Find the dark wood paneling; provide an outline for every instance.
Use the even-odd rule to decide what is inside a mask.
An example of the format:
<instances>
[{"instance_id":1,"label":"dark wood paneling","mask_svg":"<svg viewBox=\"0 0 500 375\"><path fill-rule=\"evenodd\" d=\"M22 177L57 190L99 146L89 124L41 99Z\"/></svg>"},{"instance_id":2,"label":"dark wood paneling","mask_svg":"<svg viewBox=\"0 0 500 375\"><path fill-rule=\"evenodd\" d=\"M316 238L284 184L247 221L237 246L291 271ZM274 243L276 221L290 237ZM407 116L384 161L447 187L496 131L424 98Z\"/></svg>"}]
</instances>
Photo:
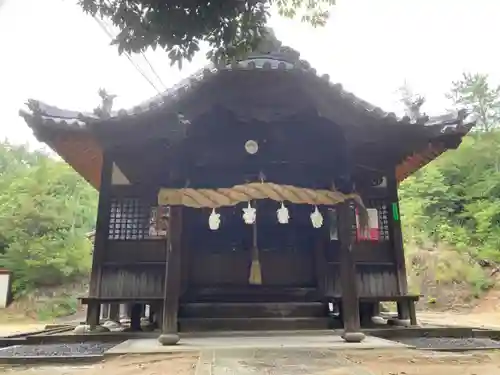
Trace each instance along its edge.
<instances>
[{"instance_id":1,"label":"dark wood paneling","mask_svg":"<svg viewBox=\"0 0 500 375\"><path fill-rule=\"evenodd\" d=\"M100 295L103 298L135 298L139 299L156 298L162 298L164 285L165 265L161 265L133 266L109 266L103 267L102 274L102 281Z\"/></svg>"},{"instance_id":2,"label":"dark wood paneling","mask_svg":"<svg viewBox=\"0 0 500 375\"><path fill-rule=\"evenodd\" d=\"M314 259L314 249L312 248L307 251L261 251L260 256L262 267L263 284L273 286L289 286L306 287L315 286L317 282L316 277Z\"/></svg>"},{"instance_id":3,"label":"dark wood paneling","mask_svg":"<svg viewBox=\"0 0 500 375\"><path fill-rule=\"evenodd\" d=\"M357 284L360 297L393 296L399 295L397 278L395 265L373 264L356 264L357 278ZM340 264L336 263L329 263L324 288L328 297L338 297L342 295L342 290L340 282Z\"/></svg>"},{"instance_id":4,"label":"dark wood paneling","mask_svg":"<svg viewBox=\"0 0 500 375\"><path fill-rule=\"evenodd\" d=\"M190 286L211 286L224 285L243 286L248 285L248 280L251 261L251 252L237 251L233 252L213 253L197 253L190 259L191 263ZM313 248L310 252L274 251L260 251L259 255L262 273L263 285L268 286L312 286L316 285Z\"/></svg>"},{"instance_id":5,"label":"dark wood paneling","mask_svg":"<svg viewBox=\"0 0 500 375\"><path fill-rule=\"evenodd\" d=\"M157 198L158 190L160 187L153 184L146 184L143 182L142 184L126 185L112 185L110 189L112 198L118 199L129 198L139 198L146 204L155 206L157 203Z\"/></svg>"},{"instance_id":6,"label":"dark wood paneling","mask_svg":"<svg viewBox=\"0 0 500 375\"><path fill-rule=\"evenodd\" d=\"M163 238L156 240L126 241L119 241L108 240L108 246L105 253L105 263L120 264L132 264L144 262L149 262L147 263L155 262L164 263L166 258L166 242Z\"/></svg>"},{"instance_id":7,"label":"dark wood paneling","mask_svg":"<svg viewBox=\"0 0 500 375\"><path fill-rule=\"evenodd\" d=\"M206 253L196 252L190 260L191 265L190 270L190 286L234 285L243 285L248 284L248 274L250 267L250 252L228 252L216 253L206 252Z\"/></svg>"},{"instance_id":8,"label":"dark wood paneling","mask_svg":"<svg viewBox=\"0 0 500 375\"><path fill-rule=\"evenodd\" d=\"M353 244L353 255L355 262L360 263L366 262L387 263L394 263L394 256L390 241L360 241ZM328 243L326 250L326 257L329 262L340 262L339 241L332 241Z\"/></svg>"}]
</instances>

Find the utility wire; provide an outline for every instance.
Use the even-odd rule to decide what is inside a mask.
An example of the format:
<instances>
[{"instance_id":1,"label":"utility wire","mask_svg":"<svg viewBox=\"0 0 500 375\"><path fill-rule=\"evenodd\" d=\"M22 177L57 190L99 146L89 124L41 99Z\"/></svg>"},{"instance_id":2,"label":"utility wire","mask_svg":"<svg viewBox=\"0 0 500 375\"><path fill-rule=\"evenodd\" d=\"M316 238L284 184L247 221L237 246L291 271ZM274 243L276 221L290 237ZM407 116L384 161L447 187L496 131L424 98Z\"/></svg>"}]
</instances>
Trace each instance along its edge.
<instances>
[{"instance_id":1,"label":"utility wire","mask_svg":"<svg viewBox=\"0 0 500 375\"><path fill-rule=\"evenodd\" d=\"M134 62L132 58L128 52L124 51L125 56L126 56L129 61L134 67L142 76L154 89L160 96L162 93L147 76L138 65ZM114 40L114 37L104 24L101 19L100 19L96 16L93 17L100 27L107 35L111 40ZM148 63L151 67L154 72L155 75L159 78L149 62L148 60ZM163 84L160 79L160 84L161 82L163 86ZM147 60L144 55L145 60L146 59L147 62Z\"/></svg>"},{"instance_id":2,"label":"utility wire","mask_svg":"<svg viewBox=\"0 0 500 375\"><path fill-rule=\"evenodd\" d=\"M155 70L150 62L146 56L142 51L141 53L143 57L146 62L157 79L160 84L161 84L162 88L164 91L168 89L167 88L160 77Z\"/></svg>"}]
</instances>

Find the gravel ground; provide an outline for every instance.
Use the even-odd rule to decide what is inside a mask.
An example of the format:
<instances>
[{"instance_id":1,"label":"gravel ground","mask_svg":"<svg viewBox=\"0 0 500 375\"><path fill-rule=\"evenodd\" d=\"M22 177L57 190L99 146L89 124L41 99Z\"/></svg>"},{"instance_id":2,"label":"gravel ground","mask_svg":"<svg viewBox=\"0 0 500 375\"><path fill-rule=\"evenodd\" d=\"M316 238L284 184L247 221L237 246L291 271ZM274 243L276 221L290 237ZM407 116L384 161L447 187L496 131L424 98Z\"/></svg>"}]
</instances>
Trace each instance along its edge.
<instances>
[{"instance_id":1,"label":"gravel ground","mask_svg":"<svg viewBox=\"0 0 500 375\"><path fill-rule=\"evenodd\" d=\"M44 357L42 356L57 357L87 356L100 355L110 349L118 343L102 343L96 342L94 343L49 344L37 345L21 345L9 347L0 350L0 358L21 357Z\"/></svg>"},{"instance_id":2,"label":"gravel ground","mask_svg":"<svg viewBox=\"0 0 500 375\"><path fill-rule=\"evenodd\" d=\"M407 345L414 346L419 349L467 349L490 348L496 348L500 349L500 342L487 338L452 338L448 337L432 338L406 338L398 339L397 341Z\"/></svg>"},{"instance_id":3,"label":"gravel ground","mask_svg":"<svg viewBox=\"0 0 500 375\"><path fill-rule=\"evenodd\" d=\"M0 365L0 374L21 375L101 375L105 374L114 375L194 375L197 360L197 356L192 354L171 354L166 353L159 355L149 355L145 354L114 357L106 358L101 362L88 365L42 366L31 365L25 366L17 366Z\"/></svg>"}]
</instances>

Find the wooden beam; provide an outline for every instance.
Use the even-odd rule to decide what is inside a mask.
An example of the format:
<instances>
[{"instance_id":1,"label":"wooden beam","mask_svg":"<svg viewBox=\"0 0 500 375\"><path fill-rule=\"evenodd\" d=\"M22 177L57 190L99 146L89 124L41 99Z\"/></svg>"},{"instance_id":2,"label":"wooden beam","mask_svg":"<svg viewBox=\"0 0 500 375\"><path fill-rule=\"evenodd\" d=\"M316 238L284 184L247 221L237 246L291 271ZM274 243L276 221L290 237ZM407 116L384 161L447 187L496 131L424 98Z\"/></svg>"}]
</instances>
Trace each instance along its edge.
<instances>
[{"instance_id":1,"label":"wooden beam","mask_svg":"<svg viewBox=\"0 0 500 375\"><path fill-rule=\"evenodd\" d=\"M160 335L158 341L163 345L173 345L177 343L180 338L178 334L178 320L177 320L179 304L179 297L181 286L181 257L182 235L182 206L171 206L170 208L168 236L167 237L165 280L163 308L163 321Z\"/></svg>"},{"instance_id":2,"label":"wooden beam","mask_svg":"<svg viewBox=\"0 0 500 375\"><path fill-rule=\"evenodd\" d=\"M346 342L361 342L365 336L360 330L360 319L356 267L353 255L353 233L354 213L350 205L350 201L346 201L336 205L337 209L340 249L340 278L342 294L342 314L344 326L344 333L342 336Z\"/></svg>"}]
</instances>

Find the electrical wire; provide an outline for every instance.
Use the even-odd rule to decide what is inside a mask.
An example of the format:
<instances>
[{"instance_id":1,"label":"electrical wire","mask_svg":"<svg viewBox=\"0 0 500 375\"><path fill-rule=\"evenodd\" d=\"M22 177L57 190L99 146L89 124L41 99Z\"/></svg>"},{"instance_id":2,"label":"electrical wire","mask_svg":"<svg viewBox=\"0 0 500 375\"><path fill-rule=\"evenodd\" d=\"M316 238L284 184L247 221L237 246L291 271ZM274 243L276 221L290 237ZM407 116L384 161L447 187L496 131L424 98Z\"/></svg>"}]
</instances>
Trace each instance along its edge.
<instances>
[{"instance_id":1,"label":"electrical wire","mask_svg":"<svg viewBox=\"0 0 500 375\"><path fill-rule=\"evenodd\" d=\"M123 52L129 61L134 67L141 75L153 88L160 96L162 93L147 76L138 65L134 62L132 58L128 52L125 51ZM111 40L114 40L114 37L104 24L101 19L100 19L96 16L93 17L102 30L104 31ZM159 80L162 85L164 87L163 83L154 69L147 59L143 54L144 57L155 75Z\"/></svg>"},{"instance_id":2,"label":"electrical wire","mask_svg":"<svg viewBox=\"0 0 500 375\"><path fill-rule=\"evenodd\" d=\"M144 53L141 53L143 57L146 62L157 79L160 84L161 84L162 88L164 91L168 89L167 88L165 84L163 82L161 78L153 67L152 65Z\"/></svg>"}]
</instances>

